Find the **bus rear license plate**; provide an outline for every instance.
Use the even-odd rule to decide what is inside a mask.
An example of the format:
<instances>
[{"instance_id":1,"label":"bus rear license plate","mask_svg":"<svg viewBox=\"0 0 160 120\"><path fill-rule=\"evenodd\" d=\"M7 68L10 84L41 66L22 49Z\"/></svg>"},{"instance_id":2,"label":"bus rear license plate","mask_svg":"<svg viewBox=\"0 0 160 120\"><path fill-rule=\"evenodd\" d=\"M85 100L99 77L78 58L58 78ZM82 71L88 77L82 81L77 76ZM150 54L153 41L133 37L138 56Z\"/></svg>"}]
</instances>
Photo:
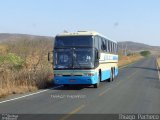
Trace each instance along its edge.
<instances>
[{"instance_id":1,"label":"bus rear license plate","mask_svg":"<svg viewBox=\"0 0 160 120\"><path fill-rule=\"evenodd\" d=\"M69 80L69 82L75 82L77 80Z\"/></svg>"}]
</instances>

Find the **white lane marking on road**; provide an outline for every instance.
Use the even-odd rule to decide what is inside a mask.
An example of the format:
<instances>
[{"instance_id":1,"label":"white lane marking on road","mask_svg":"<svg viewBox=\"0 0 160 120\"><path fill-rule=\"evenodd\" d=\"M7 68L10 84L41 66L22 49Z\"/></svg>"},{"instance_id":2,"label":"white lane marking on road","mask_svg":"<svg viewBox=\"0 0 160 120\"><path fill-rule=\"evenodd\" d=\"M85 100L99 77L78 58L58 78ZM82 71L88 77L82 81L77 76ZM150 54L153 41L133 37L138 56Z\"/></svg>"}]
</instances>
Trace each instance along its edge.
<instances>
[{"instance_id":1,"label":"white lane marking on road","mask_svg":"<svg viewBox=\"0 0 160 120\"><path fill-rule=\"evenodd\" d=\"M51 89L47 89L45 90L44 90L30 94L19 97L11 99L5 100L6 101L1 101L0 104L2 103L6 103L7 102L16 100L27 97L31 96L45 92ZM63 85L55 87L51 88L54 89L62 87Z\"/></svg>"}]
</instances>

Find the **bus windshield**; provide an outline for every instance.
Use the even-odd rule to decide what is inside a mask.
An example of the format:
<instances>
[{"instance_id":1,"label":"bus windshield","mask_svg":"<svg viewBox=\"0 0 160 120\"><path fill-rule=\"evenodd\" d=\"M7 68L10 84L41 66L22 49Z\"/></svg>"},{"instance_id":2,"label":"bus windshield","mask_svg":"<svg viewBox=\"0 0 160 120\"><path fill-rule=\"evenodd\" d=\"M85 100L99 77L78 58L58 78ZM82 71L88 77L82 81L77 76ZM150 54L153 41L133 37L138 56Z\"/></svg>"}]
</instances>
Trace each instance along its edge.
<instances>
[{"instance_id":1,"label":"bus windshield","mask_svg":"<svg viewBox=\"0 0 160 120\"><path fill-rule=\"evenodd\" d=\"M70 69L75 68L73 69L78 69L93 68L94 66L94 56L93 52L94 53L93 49L89 48L77 48L75 49L56 49L54 53L54 69Z\"/></svg>"},{"instance_id":2,"label":"bus windshield","mask_svg":"<svg viewBox=\"0 0 160 120\"><path fill-rule=\"evenodd\" d=\"M94 58L93 49L85 48L80 48L75 50L73 56L74 54L74 60L73 63L74 61L73 67L76 68L93 68L94 66Z\"/></svg>"},{"instance_id":3,"label":"bus windshield","mask_svg":"<svg viewBox=\"0 0 160 120\"><path fill-rule=\"evenodd\" d=\"M92 36L58 36L57 38L56 36L55 43L55 48L66 47L70 47L81 46L85 46L92 47L93 41Z\"/></svg>"},{"instance_id":4,"label":"bus windshield","mask_svg":"<svg viewBox=\"0 0 160 120\"><path fill-rule=\"evenodd\" d=\"M72 58L72 54L73 52L69 49L57 49L59 50L55 50L54 53L54 68L57 69L72 68L72 63L73 65Z\"/></svg>"}]
</instances>

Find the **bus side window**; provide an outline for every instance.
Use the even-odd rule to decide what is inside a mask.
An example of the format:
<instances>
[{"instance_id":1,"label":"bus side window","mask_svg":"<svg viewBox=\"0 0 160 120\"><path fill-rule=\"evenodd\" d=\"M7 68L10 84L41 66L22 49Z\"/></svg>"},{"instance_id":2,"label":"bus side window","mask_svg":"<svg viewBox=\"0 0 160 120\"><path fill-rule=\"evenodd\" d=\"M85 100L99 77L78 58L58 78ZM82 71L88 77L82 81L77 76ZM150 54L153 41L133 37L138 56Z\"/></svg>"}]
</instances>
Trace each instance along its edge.
<instances>
[{"instance_id":1,"label":"bus side window","mask_svg":"<svg viewBox=\"0 0 160 120\"><path fill-rule=\"evenodd\" d=\"M104 50L106 53L106 47L107 49L106 45L106 41L107 40L103 39L104 45Z\"/></svg>"},{"instance_id":2,"label":"bus side window","mask_svg":"<svg viewBox=\"0 0 160 120\"><path fill-rule=\"evenodd\" d=\"M111 42L111 53L113 53L113 42Z\"/></svg>"},{"instance_id":3,"label":"bus side window","mask_svg":"<svg viewBox=\"0 0 160 120\"><path fill-rule=\"evenodd\" d=\"M112 52L114 55L114 42L112 42Z\"/></svg>"},{"instance_id":4,"label":"bus side window","mask_svg":"<svg viewBox=\"0 0 160 120\"><path fill-rule=\"evenodd\" d=\"M102 51L105 51L106 47L105 49L105 42L103 38L101 38L101 47Z\"/></svg>"},{"instance_id":5,"label":"bus side window","mask_svg":"<svg viewBox=\"0 0 160 120\"><path fill-rule=\"evenodd\" d=\"M116 43L116 54L118 54L118 45Z\"/></svg>"},{"instance_id":6,"label":"bus side window","mask_svg":"<svg viewBox=\"0 0 160 120\"><path fill-rule=\"evenodd\" d=\"M116 54L116 44L114 42L114 54Z\"/></svg>"},{"instance_id":7,"label":"bus side window","mask_svg":"<svg viewBox=\"0 0 160 120\"><path fill-rule=\"evenodd\" d=\"M116 43L115 44L115 54L117 54L117 50Z\"/></svg>"},{"instance_id":8,"label":"bus side window","mask_svg":"<svg viewBox=\"0 0 160 120\"><path fill-rule=\"evenodd\" d=\"M95 46L99 51L99 45L98 40L98 36L95 36L95 40L94 38L95 42Z\"/></svg>"},{"instance_id":9,"label":"bus side window","mask_svg":"<svg viewBox=\"0 0 160 120\"><path fill-rule=\"evenodd\" d=\"M115 55L115 43L113 43L113 52Z\"/></svg>"},{"instance_id":10,"label":"bus side window","mask_svg":"<svg viewBox=\"0 0 160 120\"><path fill-rule=\"evenodd\" d=\"M111 48L109 39L108 42L108 51L110 54L111 50L110 48Z\"/></svg>"},{"instance_id":11,"label":"bus side window","mask_svg":"<svg viewBox=\"0 0 160 120\"><path fill-rule=\"evenodd\" d=\"M116 44L114 42L114 54L116 54Z\"/></svg>"},{"instance_id":12,"label":"bus side window","mask_svg":"<svg viewBox=\"0 0 160 120\"><path fill-rule=\"evenodd\" d=\"M106 44L106 52L109 52L108 45L108 40L107 39L105 40Z\"/></svg>"},{"instance_id":13,"label":"bus side window","mask_svg":"<svg viewBox=\"0 0 160 120\"><path fill-rule=\"evenodd\" d=\"M99 47L99 51L102 51L101 46L102 46L102 42L100 37L98 37Z\"/></svg>"}]
</instances>

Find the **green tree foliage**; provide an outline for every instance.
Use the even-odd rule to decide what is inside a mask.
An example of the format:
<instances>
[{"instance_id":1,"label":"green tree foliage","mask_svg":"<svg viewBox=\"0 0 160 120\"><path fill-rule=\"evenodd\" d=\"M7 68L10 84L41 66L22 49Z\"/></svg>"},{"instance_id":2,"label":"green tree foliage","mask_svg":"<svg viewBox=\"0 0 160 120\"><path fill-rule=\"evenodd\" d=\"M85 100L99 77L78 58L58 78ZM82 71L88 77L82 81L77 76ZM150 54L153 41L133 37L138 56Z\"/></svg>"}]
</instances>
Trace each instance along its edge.
<instances>
[{"instance_id":1,"label":"green tree foliage","mask_svg":"<svg viewBox=\"0 0 160 120\"><path fill-rule=\"evenodd\" d=\"M4 64L4 62L6 62L12 66L13 68L18 69L23 67L24 61L21 57L13 53L9 53L5 55L2 55L1 53L0 58L0 65Z\"/></svg>"},{"instance_id":2,"label":"green tree foliage","mask_svg":"<svg viewBox=\"0 0 160 120\"><path fill-rule=\"evenodd\" d=\"M141 51L140 53L141 55L146 57L150 55L151 54L150 51Z\"/></svg>"}]
</instances>

